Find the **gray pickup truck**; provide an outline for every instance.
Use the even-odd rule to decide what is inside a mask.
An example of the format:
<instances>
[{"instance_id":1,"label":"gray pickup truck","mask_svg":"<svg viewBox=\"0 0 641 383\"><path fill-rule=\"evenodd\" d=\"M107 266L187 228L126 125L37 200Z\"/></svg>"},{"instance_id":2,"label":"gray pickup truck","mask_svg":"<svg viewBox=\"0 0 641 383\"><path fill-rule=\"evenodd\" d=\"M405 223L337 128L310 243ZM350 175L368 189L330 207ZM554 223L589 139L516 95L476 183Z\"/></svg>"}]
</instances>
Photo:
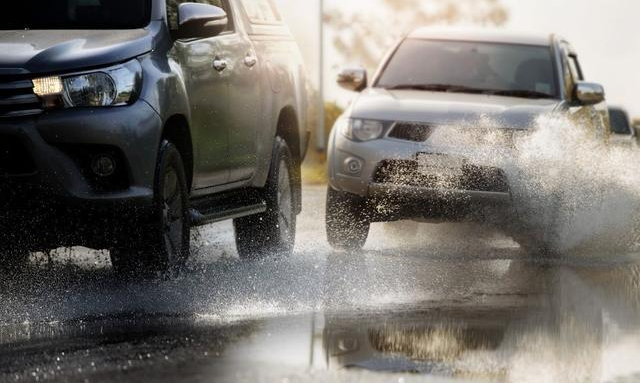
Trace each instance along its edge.
<instances>
[{"instance_id":1,"label":"gray pickup truck","mask_svg":"<svg viewBox=\"0 0 641 383\"><path fill-rule=\"evenodd\" d=\"M339 74L339 85L359 93L333 128L328 149L330 183L328 191L326 219L328 240L336 248L361 248L366 241L371 223L407 219L432 222L488 219L484 211L495 211L499 217L511 211L512 191L505 170L485 160L500 155L510 155L516 134L533 128L538 117L549 114L564 115L591 129L595 136L607 140L610 130L603 88L597 84L585 82L576 52L567 41L556 36L519 36L484 32L470 33L421 29L410 34L397 44L384 61L370 85L363 69L348 69ZM535 233L520 233L517 239L538 251L545 245ZM496 128L484 135L483 119L496 122ZM508 227L512 218L504 215L503 223Z\"/></svg>"},{"instance_id":2,"label":"gray pickup truck","mask_svg":"<svg viewBox=\"0 0 641 383\"><path fill-rule=\"evenodd\" d=\"M77 245L109 250L116 271L136 274L166 272L184 264L190 252L190 227L233 218L238 248L241 257L292 252L297 217L301 209L300 167L308 143L306 75L299 49L271 0L202 0L195 2L171 0L24 0L0 16L0 256L2 265L24 262L27 252Z\"/></svg>"}]
</instances>

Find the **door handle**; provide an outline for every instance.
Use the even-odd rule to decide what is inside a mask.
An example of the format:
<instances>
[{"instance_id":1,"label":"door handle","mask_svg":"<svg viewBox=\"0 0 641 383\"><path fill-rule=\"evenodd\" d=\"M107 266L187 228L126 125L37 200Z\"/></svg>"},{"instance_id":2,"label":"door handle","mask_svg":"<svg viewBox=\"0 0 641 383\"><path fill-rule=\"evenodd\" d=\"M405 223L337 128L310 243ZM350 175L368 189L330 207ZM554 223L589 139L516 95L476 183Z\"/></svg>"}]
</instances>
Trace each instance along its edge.
<instances>
[{"instance_id":1,"label":"door handle","mask_svg":"<svg viewBox=\"0 0 641 383\"><path fill-rule=\"evenodd\" d=\"M219 72L220 72L224 71L227 67L227 65L228 65L226 60L218 58L214 59L214 60L212 65L215 70Z\"/></svg>"},{"instance_id":2,"label":"door handle","mask_svg":"<svg viewBox=\"0 0 641 383\"><path fill-rule=\"evenodd\" d=\"M252 67L257 64L258 61L257 58L250 53L248 53L244 59L244 63L246 66L251 68Z\"/></svg>"}]
</instances>

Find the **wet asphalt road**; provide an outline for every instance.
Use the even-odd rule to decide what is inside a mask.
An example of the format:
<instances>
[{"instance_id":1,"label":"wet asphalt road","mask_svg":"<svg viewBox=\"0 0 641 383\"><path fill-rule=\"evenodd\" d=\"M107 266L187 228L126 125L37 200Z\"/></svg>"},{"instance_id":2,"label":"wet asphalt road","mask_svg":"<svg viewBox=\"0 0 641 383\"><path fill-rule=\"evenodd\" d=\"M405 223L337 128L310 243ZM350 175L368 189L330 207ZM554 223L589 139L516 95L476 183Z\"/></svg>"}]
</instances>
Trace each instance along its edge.
<instances>
[{"instance_id":1,"label":"wet asphalt road","mask_svg":"<svg viewBox=\"0 0 641 383\"><path fill-rule=\"evenodd\" d=\"M186 382L307 382L380 382L445 381L554 382L639 382L639 256L632 251L628 254L578 256L561 260L536 260L526 255L511 239L473 225L421 225L415 235L410 225L375 226L365 250L354 254L333 252L326 243L323 226L324 188L309 187L305 191L305 210L300 219L296 253L290 258L243 262L236 257L231 223L216 224L194 233L195 255L187 271L175 279L157 282L118 281L105 253L84 250L60 251L50 256L34 254L26 271L18 275L3 275L0 281L0 381Z\"/></svg>"}]
</instances>

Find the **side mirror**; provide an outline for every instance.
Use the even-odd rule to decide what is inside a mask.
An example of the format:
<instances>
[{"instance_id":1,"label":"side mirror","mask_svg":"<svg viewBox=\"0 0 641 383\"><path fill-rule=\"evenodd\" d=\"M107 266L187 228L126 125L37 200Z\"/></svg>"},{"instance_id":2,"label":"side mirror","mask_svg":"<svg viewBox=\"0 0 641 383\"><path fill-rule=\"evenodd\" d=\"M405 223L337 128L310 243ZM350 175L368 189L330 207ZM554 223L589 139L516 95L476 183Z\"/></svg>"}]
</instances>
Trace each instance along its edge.
<instances>
[{"instance_id":1,"label":"side mirror","mask_svg":"<svg viewBox=\"0 0 641 383\"><path fill-rule=\"evenodd\" d=\"M224 31L228 24L228 20L226 12L221 8L207 4L193 3L181 3L178 8L178 30L177 37L182 39L191 38L204 38L216 36Z\"/></svg>"},{"instance_id":2,"label":"side mirror","mask_svg":"<svg viewBox=\"0 0 641 383\"><path fill-rule=\"evenodd\" d=\"M338 85L347 90L359 92L363 90L368 86L367 71L361 68L355 69L345 69L338 75L337 80Z\"/></svg>"},{"instance_id":3,"label":"side mirror","mask_svg":"<svg viewBox=\"0 0 641 383\"><path fill-rule=\"evenodd\" d=\"M631 125L629 117L626 111L622 109L615 107L609 107L608 110L609 117L611 129L612 134L630 136L634 136L634 130Z\"/></svg>"},{"instance_id":4,"label":"side mirror","mask_svg":"<svg viewBox=\"0 0 641 383\"><path fill-rule=\"evenodd\" d=\"M594 105L603 102L605 99L605 93L604 89L600 84L585 82L579 82L575 85L574 94L574 99L578 101L583 105Z\"/></svg>"}]
</instances>

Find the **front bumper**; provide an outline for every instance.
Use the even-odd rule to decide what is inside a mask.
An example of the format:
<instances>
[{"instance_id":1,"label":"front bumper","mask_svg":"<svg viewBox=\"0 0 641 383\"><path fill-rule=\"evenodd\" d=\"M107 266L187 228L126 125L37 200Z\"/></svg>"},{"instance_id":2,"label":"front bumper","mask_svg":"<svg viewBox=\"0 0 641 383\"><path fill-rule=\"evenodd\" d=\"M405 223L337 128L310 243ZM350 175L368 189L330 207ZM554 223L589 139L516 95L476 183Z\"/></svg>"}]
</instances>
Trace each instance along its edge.
<instances>
[{"instance_id":1,"label":"front bumper","mask_svg":"<svg viewBox=\"0 0 641 383\"><path fill-rule=\"evenodd\" d=\"M367 142L354 142L334 133L330 138L329 158L329 180L331 188L361 196L368 201L371 221L386 221L402 219L420 219L432 221L467 220L487 220L494 217L500 217L511 213L512 197L506 174L500 169L489 165L476 164L472 161L464 166L461 177L453 182L449 179L446 183L434 176L419 172L418 153L425 153L465 155L453 148L436 147L425 144L392 139L383 139ZM350 168L346 165L353 160L360 161L362 170L356 174L350 174ZM508 155L507 151L496 155Z\"/></svg>"},{"instance_id":2,"label":"front bumper","mask_svg":"<svg viewBox=\"0 0 641 383\"><path fill-rule=\"evenodd\" d=\"M367 206L369 211L368 215L371 222L383 222L407 219L420 220L427 222L474 221L501 224L514 217L511 194L507 192L500 192L409 186L403 185L371 183L368 188Z\"/></svg>"},{"instance_id":3,"label":"front bumper","mask_svg":"<svg viewBox=\"0 0 641 383\"><path fill-rule=\"evenodd\" d=\"M3 189L8 189L27 187L44 190L51 196L61 199L73 200L77 203L98 204L116 204L123 201L143 204L151 203L153 196L154 171L162 128L161 117L145 102L140 100L134 104L126 107L61 110L43 114L37 117L0 120L0 139L12 139L22 145L23 154L34 164L29 172L0 172L0 178ZM84 153L99 152L104 149L113 151L120 156L118 164L124 173L126 184L112 188L99 187L93 183L79 159Z\"/></svg>"},{"instance_id":4,"label":"front bumper","mask_svg":"<svg viewBox=\"0 0 641 383\"><path fill-rule=\"evenodd\" d=\"M32 229L36 226L49 226L48 230L53 230L53 222L59 224L56 230L66 228L66 232L73 232L90 222L99 226L123 220L121 218L149 208L152 204L155 167L162 128L162 119L145 101L141 100L128 107L57 110L37 116L0 120L0 140L11 141L13 148L5 150L4 156L0 155L0 175L0 208L3 212L0 222L4 231L22 231ZM90 176L90 166L85 159L103 151L113 153L116 158L120 176L113 185ZM24 161L30 164L25 166L15 166L11 161Z\"/></svg>"}]
</instances>

